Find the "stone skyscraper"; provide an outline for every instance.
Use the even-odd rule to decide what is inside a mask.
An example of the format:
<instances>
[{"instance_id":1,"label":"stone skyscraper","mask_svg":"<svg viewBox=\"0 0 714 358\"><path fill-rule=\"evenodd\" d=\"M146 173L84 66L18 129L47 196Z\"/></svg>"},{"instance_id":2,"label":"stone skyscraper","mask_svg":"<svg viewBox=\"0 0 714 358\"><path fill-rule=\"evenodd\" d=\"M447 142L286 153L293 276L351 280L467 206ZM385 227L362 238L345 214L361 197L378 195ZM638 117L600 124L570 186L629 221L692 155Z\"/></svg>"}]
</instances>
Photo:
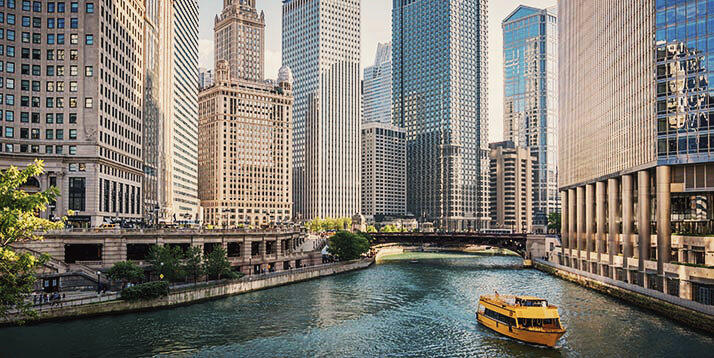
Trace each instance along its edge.
<instances>
[{"instance_id":1,"label":"stone skyscraper","mask_svg":"<svg viewBox=\"0 0 714 358\"><path fill-rule=\"evenodd\" d=\"M293 94L295 99L293 123L294 195L294 216L299 219L311 219L317 217L345 217L360 212L360 9L360 0L283 0L283 30L282 35L283 63L292 69L295 81Z\"/></svg>"},{"instance_id":2,"label":"stone skyscraper","mask_svg":"<svg viewBox=\"0 0 714 358\"><path fill-rule=\"evenodd\" d=\"M264 64L265 20L263 12L258 13L256 6L256 0L223 0L224 6L222 12L215 19L214 33L215 49L214 54L216 62L222 60L229 61L231 78L258 81L262 81L264 77Z\"/></svg>"},{"instance_id":3,"label":"stone skyscraper","mask_svg":"<svg viewBox=\"0 0 714 358\"><path fill-rule=\"evenodd\" d=\"M393 119L396 124L405 128L407 133L407 210L422 220L433 221L440 227L451 230L471 230L485 227L488 222L488 145L487 78L487 2L483 0L394 0L392 21L393 69Z\"/></svg>"},{"instance_id":4,"label":"stone skyscraper","mask_svg":"<svg viewBox=\"0 0 714 358\"><path fill-rule=\"evenodd\" d=\"M548 214L559 211L557 155L558 102L557 85L557 21L556 8L541 9L525 6L520 6L502 21L504 61L504 140L513 142L519 147L525 148L537 159L533 169L533 229L538 232L546 232Z\"/></svg>"}]
</instances>

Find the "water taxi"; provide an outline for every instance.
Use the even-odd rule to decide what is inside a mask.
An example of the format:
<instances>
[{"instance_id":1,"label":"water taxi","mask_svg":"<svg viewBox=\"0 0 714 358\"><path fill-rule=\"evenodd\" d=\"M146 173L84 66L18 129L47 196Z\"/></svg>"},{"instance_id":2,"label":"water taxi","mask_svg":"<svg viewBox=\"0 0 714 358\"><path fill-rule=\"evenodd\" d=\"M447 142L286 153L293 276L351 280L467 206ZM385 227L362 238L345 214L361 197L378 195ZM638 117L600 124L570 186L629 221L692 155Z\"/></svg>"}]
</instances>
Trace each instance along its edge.
<instances>
[{"instance_id":1,"label":"water taxi","mask_svg":"<svg viewBox=\"0 0 714 358\"><path fill-rule=\"evenodd\" d=\"M525 342L553 347L561 336L565 333L565 329L561 326L558 310L556 306L549 305L545 299L529 296L519 296L501 295L497 293L493 295L484 295L480 297L477 315L478 322L500 334Z\"/></svg>"}]
</instances>

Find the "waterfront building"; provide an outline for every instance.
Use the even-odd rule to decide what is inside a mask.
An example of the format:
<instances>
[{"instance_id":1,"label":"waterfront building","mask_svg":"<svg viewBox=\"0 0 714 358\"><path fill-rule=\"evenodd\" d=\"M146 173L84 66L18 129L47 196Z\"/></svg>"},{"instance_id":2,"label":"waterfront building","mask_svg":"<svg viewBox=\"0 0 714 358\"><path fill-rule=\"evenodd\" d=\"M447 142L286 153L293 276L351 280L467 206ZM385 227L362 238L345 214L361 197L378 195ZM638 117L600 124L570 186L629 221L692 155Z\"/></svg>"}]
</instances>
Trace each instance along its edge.
<instances>
[{"instance_id":1,"label":"waterfront building","mask_svg":"<svg viewBox=\"0 0 714 358\"><path fill-rule=\"evenodd\" d=\"M214 78L213 71L212 69L207 69L203 67L199 67L199 75L198 79L199 85L199 90L202 90L213 85Z\"/></svg>"},{"instance_id":2,"label":"waterfront building","mask_svg":"<svg viewBox=\"0 0 714 358\"><path fill-rule=\"evenodd\" d=\"M289 222L292 217L291 125L292 113L292 75L287 67L281 68L277 85L266 81L260 82L229 78L230 65L224 60L219 60L216 66L216 83L199 94L199 181L201 204L204 210L204 223L222 227L252 226L259 227Z\"/></svg>"},{"instance_id":3,"label":"waterfront building","mask_svg":"<svg viewBox=\"0 0 714 358\"><path fill-rule=\"evenodd\" d=\"M226 60L229 64L232 78L253 81L262 81L264 77L264 66L265 18L263 12L258 13L256 6L256 0L224 0L222 13L216 16L214 30L215 61Z\"/></svg>"},{"instance_id":4,"label":"waterfront building","mask_svg":"<svg viewBox=\"0 0 714 358\"><path fill-rule=\"evenodd\" d=\"M533 233L533 186L534 168L536 160L528 149L518 146L512 140L490 144L489 161L490 159L489 174L491 229L508 229L515 233Z\"/></svg>"},{"instance_id":5,"label":"waterfront building","mask_svg":"<svg viewBox=\"0 0 714 358\"><path fill-rule=\"evenodd\" d=\"M3 69L2 88L0 155L0 169L11 165L25 167L35 159L44 159L46 172L25 184L27 191L45 190L52 186L59 188L60 195L43 216L60 218L70 210L77 212L67 219L70 226L95 226L111 218L120 218L126 221L142 220L143 170L142 141L142 115L144 95L144 3L137 1L75 2L5 1L0 3L2 37L0 44Z\"/></svg>"},{"instance_id":6,"label":"waterfront building","mask_svg":"<svg viewBox=\"0 0 714 358\"><path fill-rule=\"evenodd\" d=\"M487 1L426 0L414 1L394 0L392 22L393 68L393 120L395 124L406 129L407 141L407 210L422 221L433 222L445 230L475 230L488 226L488 186L487 35Z\"/></svg>"},{"instance_id":7,"label":"waterfront building","mask_svg":"<svg viewBox=\"0 0 714 358\"><path fill-rule=\"evenodd\" d=\"M293 176L294 216L299 220L307 220L317 217L349 217L360 212L360 13L360 0L283 0L282 62L291 68L295 78L293 95L295 99L293 126Z\"/></svg>"},{"instance_id":8,"label":"waterfront building","mask_svg":"<svg viewBox=\"0 0 714 358\"><path fill-rule=\"evenodd\" d=\"M672 263L706 264L710 255L704 253L712 246L712 192L714 188L714 168L709 129L712 113L706 104L712 99L708 90L713 60L706 42L711 30L707 16L714 11L713 2L649 0L633 1L608 1L605 7L589 2L563 1L559 3L559 117L560 185L562 204L562 253L559 260L568 266L701 302L710 302L714 286L709 270Z\"/></svg>"},{"instance_id":9,"label":"waterfront building","mask_svg":"<svg viewBox=\"0 0 714 358\"><path fill-rule=\"evenodd\" d=\"M558 63L557 50L557 16L555 7L540 9L521 5L502 21L504 62L504 140L514 142L517 146L525 148L537 159L533 169L533 224L535 232L546 232L548 223L548 214L560 211L560 204L558 196L557 139L558 118L557 67Z\"/></svg>"},{"instance_id":10,"label":"waterfront building","mask_svg":"<svg viewBox=\"0 0 714 358\"><path fill-rule=\"evenodd\" d=\"M405 139L406 135L404 130L389 123L371 122L362 125L362 146L361 185L362 195L361 199L362 215L374 217L378 215L401 216L406 215L406 144Z\"/></svg>"},{"instance_id":11,"label":"waterfront building","mask_svg":"<svg viewBox=\"0 0 714 358\"><path fill-rule=\"evenodd\" d=\"M387 123L391 123L392 113L392 48L391 43L381 44L378 45L375 61L373 65L364 69L364 75L362 91L362 109L363 113L362 124L374 122Z\"/></svg>"},{"instance_id":12,"label":"waterfront building","mask_svg":"<svg viewBox=\"0 0 714 358\"><path fill-rule=\"evenodd\" d=\"M171 47L173 64L172 71L173 108L169 119L172 130L164 140L171 143L172 175L166 177L163 185L171 188L170 210L164 210L172 215L167 218L167 222L196 223L200 220L199 210L198 187L198 89L197 81L198 55L198 37L199 17L198 4L196 0L173 0L173 42Z\"/></svg>"}]
</instances>

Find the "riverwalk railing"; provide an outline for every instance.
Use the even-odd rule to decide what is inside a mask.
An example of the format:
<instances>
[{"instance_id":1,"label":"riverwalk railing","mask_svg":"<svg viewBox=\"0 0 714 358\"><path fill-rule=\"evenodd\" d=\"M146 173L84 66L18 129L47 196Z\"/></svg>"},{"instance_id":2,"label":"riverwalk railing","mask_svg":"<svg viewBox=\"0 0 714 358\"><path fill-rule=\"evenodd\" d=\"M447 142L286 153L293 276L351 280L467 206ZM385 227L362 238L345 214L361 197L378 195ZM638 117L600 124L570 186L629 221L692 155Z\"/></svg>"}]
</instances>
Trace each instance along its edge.
<instances>
[{"instance_id":1,"label":"riverwalk railing","mask_svg":"<svg viewBox=\"0 0 714 358\"><path fill-rule=\"evenodd\" d=\"M714 316L714 306L707 305L694 301L688 300L675 296L669 295L659 291L632 284L625 282L619 281L606 277L575 269L541 259L534 259L535 262L555 268L567 272L581 276L613 286L638 293L647 296L702 313Z\"/></svg>"}]
</instances>

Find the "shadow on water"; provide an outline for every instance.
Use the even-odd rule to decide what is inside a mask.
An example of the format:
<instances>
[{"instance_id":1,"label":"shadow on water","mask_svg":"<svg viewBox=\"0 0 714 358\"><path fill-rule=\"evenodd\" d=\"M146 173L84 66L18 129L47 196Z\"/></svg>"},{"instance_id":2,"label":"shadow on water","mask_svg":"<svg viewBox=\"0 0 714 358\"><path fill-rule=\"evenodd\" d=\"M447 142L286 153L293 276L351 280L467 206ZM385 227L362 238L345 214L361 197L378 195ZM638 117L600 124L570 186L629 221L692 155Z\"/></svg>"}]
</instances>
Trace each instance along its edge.
<instances>
[{"instance_id":1,"label":"shadow on water","mask_svg":"<svg viewBox=\"0 0 714 358\"><path fill-rule=\"evenodd\" d=\"M578 356L593 357L629 356L710 356L713 339L687 330L668 321L625 305L609 298L534 270L522 269L520 258L455 254L425 254L421 256L411 253L402 257L395 257L369 269L173 309L32 326L0 329L0 357L48 356L109 357L156 356L230 356L253 357L267 356L354 357L421 357L425 356L538 357ZM475 318L478 296L495 291L503 293L531 294L547 298L560 307L561 317L568 330L555 349L532 346L503 337L478 324Z\"/></svg>"}]
</instances>

